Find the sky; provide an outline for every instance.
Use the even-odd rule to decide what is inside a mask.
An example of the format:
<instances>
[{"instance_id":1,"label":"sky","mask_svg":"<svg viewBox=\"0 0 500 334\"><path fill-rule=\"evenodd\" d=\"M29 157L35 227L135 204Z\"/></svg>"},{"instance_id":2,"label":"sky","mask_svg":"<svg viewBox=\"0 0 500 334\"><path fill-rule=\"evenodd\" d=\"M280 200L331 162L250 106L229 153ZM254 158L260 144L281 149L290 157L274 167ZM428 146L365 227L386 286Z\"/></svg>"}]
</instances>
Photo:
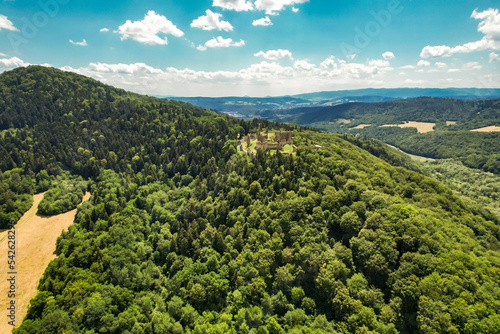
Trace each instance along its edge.
<instances>
[{"instance_id":1,"label":"sky","mask_svg":"<svg viewBox=\"0 0 500 334\"><path fill-rule=\"evenodd\" d=\"M478 0L433 1L423 0L352 0L348 1L290 0L196 0L190 1L156 0L100 0L0 0L0 72L34 64L49 66L89 76L108 84L143 94L171 96L275 96L345 89L413 87L440 88L457 87L500 88L500 5L498 1Z\"/></svg>"}]
</instances>

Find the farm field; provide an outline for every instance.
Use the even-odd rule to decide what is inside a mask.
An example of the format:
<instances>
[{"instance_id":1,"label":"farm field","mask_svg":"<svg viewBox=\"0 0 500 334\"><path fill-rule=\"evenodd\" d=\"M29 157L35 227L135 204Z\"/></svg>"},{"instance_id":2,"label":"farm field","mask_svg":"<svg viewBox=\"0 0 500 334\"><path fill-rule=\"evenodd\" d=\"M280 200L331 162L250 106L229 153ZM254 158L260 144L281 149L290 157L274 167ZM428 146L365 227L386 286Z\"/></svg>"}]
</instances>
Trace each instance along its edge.
<instances>
[{"instance_id":1,"label":"farm field","mask_svg":"<svg viewBox=\"0 0 500 334\"><path fill-rule=\"evenodd\" d=\"M412 127L416 128L419 133L425 133L434 131L433 127L437 124L436 123L424 122L408 121L403 124L386 124L381 126L384 127L391 127L396 126L401 128L405 128Z\"/></svg>"},{"instance_id":2,"label":"farm field","mask_svg":"<svg viewBox=\"0 0 500 334\"><path fill-rule=\"evenodd\" d=\"M500 130L500 126L487 126L489 127L485 127L472 130L470 131L479 132L499 132Z\"/></svg>"},{"instance_id":3,"label":"farm field","mask_svg":"<svg viewBox=\"0 0 500 334\"><path fill-rule=\"evenodd\" d=\"M31 299L36 295L38 282L50 261L55 258L56 241L62 230L67 230L69 226L73 223L77 209L58 215L46 217L37 215L36 213L38 205L42 199L44 193L34 195L34 201L33 205L21 218L16 227L16 291L16 326L20 325L27 311ZM0 307L2 310L2 319L6 318L7 307L10 301L6 292L9 290L6 274L9 271L7 267L8 243L7 235L9 231L3 231L0 235L0 254L5 258L1 262L2 278L0 282L0 290L5 293L0 294ZM0 326L0 334L4 334L11 333L13 327L7 326ZM90 199L90 193L86 192L83 201Z\"/></svg>"}]
</instances>

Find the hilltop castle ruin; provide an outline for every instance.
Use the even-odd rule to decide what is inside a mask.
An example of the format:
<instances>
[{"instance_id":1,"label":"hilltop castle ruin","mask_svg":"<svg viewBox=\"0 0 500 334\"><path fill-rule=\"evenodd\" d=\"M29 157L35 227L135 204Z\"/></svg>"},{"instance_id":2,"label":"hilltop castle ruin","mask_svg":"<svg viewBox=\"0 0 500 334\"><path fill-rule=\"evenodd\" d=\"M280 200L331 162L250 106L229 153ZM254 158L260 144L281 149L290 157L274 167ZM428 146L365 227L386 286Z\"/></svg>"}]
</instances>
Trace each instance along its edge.
<instances>
[{"instance_id":1,"label":"hilltop castle ruin","mask_svg":"<svg viewBox=\"0 0 500 334\"><path fill-rule=\"evenodd\" d=\"M259 123L258 133L251 133L243 137L240 141L240 143L247 143L247 147L249 147L252 140L256 140L256 149L258 150L265 151L269 149L274 149L283 150L284 146L288 144L293 145L293 139L292 132L287 131L285 132L280 131L273 133L274 139L270 138L270 135L267 131L263 134L262 127L262 123Z\"/></svg>"}]
</instances>

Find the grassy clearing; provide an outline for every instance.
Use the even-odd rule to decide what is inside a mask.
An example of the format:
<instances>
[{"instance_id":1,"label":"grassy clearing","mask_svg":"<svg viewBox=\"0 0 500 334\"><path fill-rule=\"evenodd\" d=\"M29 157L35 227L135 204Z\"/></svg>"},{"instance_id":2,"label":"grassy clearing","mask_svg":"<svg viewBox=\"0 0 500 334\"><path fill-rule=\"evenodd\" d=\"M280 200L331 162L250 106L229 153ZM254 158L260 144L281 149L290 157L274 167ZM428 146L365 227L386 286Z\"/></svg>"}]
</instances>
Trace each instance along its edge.
<instances>
[{"instance_id":1,"label":"grassy clearing","mask_svg":"<svg viewBox=\"0 0 500 334\"><path fill-rule=\"evenodd\" d=\"M479 132L500 132L500 126L487 126L489 127L485 127L472 130L470 131Z\"/></svg>"},{"instance_id":2,"label":"grassy clearing","mask_svg":"<svg viewBox=\"0 0 500 334\"><path fill-rule=\"evenodd\" d=\"M293 146L289 144L286 144L283 148L283 152L288 154L292 154L293 152Z\"/></svg>"},{"instance_id":3,"label":"grassy clearing","mask_svg":"<svg viewBox=\"0 0 500 334\"><path fill-rule=\"evenodd\" d=\"M350 129L363 129L363 128L371 126L371 124L360 124L357 126Z\"/></svg>"},{"instance_id":4,"label":"grassy clearing","mask_svg":"<svg viewBox=\"0 0 500 334\"><path fill-rule=\"evenodd\" d=\"M405 128L412 127L416 128L419 133L425 133L434 131L434 127L437 123L423 122L408 121L403 124L386 124L381 126L384 127L389 127L396 126L401 128Z\"/></svg>"},{"instance_id":5,"label":"grassy clearing","mask_svg":"<svg viewBox=\"0 0 500 334\"><path fill-rule=\"evenodd\" d=\"M16 280L16 324L20 325L22 320L26 314L30 300L36 295L38 282L50 261L55 258L56 241L62 230L66 230L73 223L76 212L76 209L70 211L56 216L46 217L42 217L35 214L38 206L43 197L43 194L34 195L34 204L21 218L16 226L16 269L17 273ZM6 334L11 332L12 327L6 325L6 311L9 300L7 293L0 293L0 308L2 311L2 324L0 327L0 334ZM0 254L7 254L7 231L3 231L0 237ZM8 283L5 278L0 281L0 291L4 292L8 291ZM1 261L0 267L3 273L8 273L7 261ZM83 201L90 199L90 193L86 192Z\"/></svg>"}]
</instances>

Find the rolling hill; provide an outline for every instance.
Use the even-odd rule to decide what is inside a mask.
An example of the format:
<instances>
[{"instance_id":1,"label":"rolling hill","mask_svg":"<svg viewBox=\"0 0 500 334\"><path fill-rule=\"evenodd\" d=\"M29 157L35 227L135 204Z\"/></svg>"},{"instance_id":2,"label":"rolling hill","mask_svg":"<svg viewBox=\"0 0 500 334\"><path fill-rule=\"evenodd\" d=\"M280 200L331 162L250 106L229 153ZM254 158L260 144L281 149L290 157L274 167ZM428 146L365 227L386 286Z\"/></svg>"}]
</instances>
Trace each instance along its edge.
<instances>
[{"instance_id":1,"label":"rolling hill","mask_svg":"<svg viewBox=\"0 0 500 334\"><path fill-rule=\"evenodd\" d=\"M417 170L406 156L371 140L266 121L244 121L185 103L137 95L110 87L86 77L49 68L31 66L0 74L1 180L10 197L0 196L0 209L17 209L15 197L34 192L45 175L57 174L62 169L90 180L91 199L78 209L74 224L57 239L57 258L48 265L25 319L15 333L413 333L500 332L500 218L462 200L443 184L408 168ZM259 122L266 128L292 131L297 151L285 154L271 150L249 154L239 151L238 137L257 130Z\"/></svg>"}]
</instances>

